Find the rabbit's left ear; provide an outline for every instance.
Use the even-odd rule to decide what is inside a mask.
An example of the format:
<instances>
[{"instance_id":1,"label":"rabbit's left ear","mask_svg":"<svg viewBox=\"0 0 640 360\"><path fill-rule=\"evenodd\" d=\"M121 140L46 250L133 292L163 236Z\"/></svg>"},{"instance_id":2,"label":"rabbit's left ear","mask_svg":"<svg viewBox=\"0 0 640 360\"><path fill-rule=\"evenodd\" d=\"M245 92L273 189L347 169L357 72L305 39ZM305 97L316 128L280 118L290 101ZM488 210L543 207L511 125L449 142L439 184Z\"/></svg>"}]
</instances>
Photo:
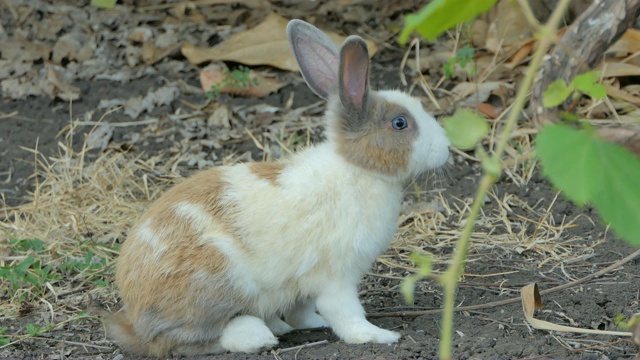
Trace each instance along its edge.
<instances>
[{"instance_id":1,"label":"rabbit's left ear","mask_svg":"<svg viewBox=\"0 0 640 360\"><path fill-rule=\"evenodd\" d=\"M370 61L366 42L360 36L350 36L346 40L341 49L340 54L339 81L339 95L342 103L350 116L364 114L368 104L369 96L369 77Z\"/></svg>"},{"instance_id":2,"label":"rabbit's left ear","mask_svg":"<svg viewBox=\"0 0 640 360\"><path fill-rule=\"evenodd\" d=\"M328 99L331 94L335 94L337 90L338 62L338 48L329 37L316 27L301 20L294 19L289 22L286 29L287 35L292 49L300 68L302 74L306 82L313 92L324 99Z\"/></svg>"}]
</instances>

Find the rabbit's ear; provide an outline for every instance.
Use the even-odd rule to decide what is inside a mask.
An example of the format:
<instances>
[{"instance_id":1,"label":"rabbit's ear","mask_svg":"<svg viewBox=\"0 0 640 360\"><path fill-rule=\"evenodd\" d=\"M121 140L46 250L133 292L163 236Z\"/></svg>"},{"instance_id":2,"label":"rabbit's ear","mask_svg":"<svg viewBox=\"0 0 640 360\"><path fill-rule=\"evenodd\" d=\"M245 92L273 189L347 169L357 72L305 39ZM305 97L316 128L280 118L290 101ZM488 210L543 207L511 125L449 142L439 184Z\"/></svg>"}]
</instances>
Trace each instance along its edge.
<instances>
[{"instance_id":1,"label":"rabbit's ear","mask_svg":"<svg viewBox=\"0 0 640 360\"><path fill-rule=\"evenodd\" d=\"M362 114L365 112L369 96L369 74L370 62L368 52L367 44L361 37L355 36L350 36L346 40L341 49L340 56L339 79L339 93L340 99L344 107L351 116Z\"/></svg>"},{"instance_id":2,"label":"rabbit's ear","mask_svg":"<svg viewBox=\"0 0 640 360\"><path fill-rule=\"evenodd\" d=\"M304 78L306 82L313 92L324 99L328 99L329 95L337 92L338 62L339 51L337 47L330 38L317 28L312 25L300 20L292 20L288 23L286 31L289 41Z\"/></svg>"}]
</instances>

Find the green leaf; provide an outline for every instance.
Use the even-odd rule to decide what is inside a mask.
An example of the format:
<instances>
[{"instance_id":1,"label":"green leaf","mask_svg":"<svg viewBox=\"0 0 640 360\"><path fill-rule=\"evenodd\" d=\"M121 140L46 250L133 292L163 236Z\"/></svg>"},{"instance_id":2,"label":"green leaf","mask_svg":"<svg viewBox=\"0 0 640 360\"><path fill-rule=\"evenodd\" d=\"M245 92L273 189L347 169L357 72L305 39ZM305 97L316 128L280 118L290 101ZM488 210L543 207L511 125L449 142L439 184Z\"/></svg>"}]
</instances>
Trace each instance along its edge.
<instances>
[{"instance_id":1,"label":"green leaf","mask_svg":"<svg viewBox=\"0 0 640 360\"><path fill-rule=\"evenodd\" d=\"M431 259L431 255L427 254L412 253L408 258L418 266L418 270L417 274L422 277L426 277L430 274L432 270Z\"/></svg>"},{"instance_id":2,"label":"green leaf","mask_svg":"<svg viewBox=\"0 0 640 360\"><path fill-rule=\"evenodd\" d=\"M9 243L16 251L25 252L32 250L36 252L41 252L44 248L44 242L40 240L36 239L25 239L21 240L16 240Z\"/></svg>"},{"instance_id":3,"label":"green leaf","mask_svg":"<svg viewBox=\"0 0 640 360\"><path fill-rule=\"evenodd\" d=\"M432 41L445 31L457 25L471 20L480 14L490 9L498 0L433 0L427 5L417 14L411 14L406 16L405 21L405 26L399 37L399 43L405 44L410 34L415 31L428 40Z\"/></svg>"},{"instance_id":4,"label":"green leaf","mask_svg":"<svg viewBox=\"0 0 640 360\"><path fill-rule=\"evenodd\" d=\"M602 85L598 83L600 76L599 71L593 71L584 73L577 76L573 79L570 85L575 88L581 92L590 96L595 99L600 99L606 97L606 88Z\"/></svg>"},{"instance_id":5,"label":"green leaf","mask_svg":"<svg viewBox=\"0 0 640 360\"><path fill-rule=\"evenodd\" d=\"M20 274L24 274L36 261L36 259L31 256L28 256L20 263L15 267L15 271Z\"/></svg>"},{"instance_id":6,"label":"green leaf","mask_svg":"<svg viewBox=\"0 0 640 360\"><path fill-rule=\"evenodd\" d=\"M489 129L489 126L486 120L471 110L465 109L456 111L456 112L453 116L443 118L442 123L448 137L453 145L454 146L460 149L465 150L473 149L478 142L485 136Z\"/></svg>"},{"instance_id":7,"label":"green leaf","mask_svg":"<svg viewBox=\"0 0 640 360\"><path fill-rule=\"evenodd\" d=\"M27 333L31 336L39 336L43 334L43 329L39 326L36 324L31 323L27 323L26 326Z\"/></svg>"},{"instance_id":8,"label":"green leaf","mask_svg":"<svg viewBox=\"0 0 640 360\"><path fill-rule=\"evenodd\" d=\"M566 82L562 79L558 79L550 84L547 89L543 93L543 106L547 108L557 106L563 103L571 94L575 89L571 86L567 86Z\"/></svg>"},{"instance_id":9,"label":"green leaf","mask_svg":"<svg viewBox=\"0 0 640 360\"><path fill-rule=\"evenodd\" d=\"M474 56L475 52L475 49L467 45L466 45L459 50L456 56L458 60L461 67L461 68L465 68L467 64L467 62L473 61Z\"/></svg>"},{"instance_id":10,"label":"green leaf","mask_svg":"<svg viewBox=\"0 0 640 360\"><path fill-rule=\"evenodd\" d=\"M598 138L593 131L578 130L564 125L548 125L536 137L536 151L542 165L543 174L548 177L555 186L561 189L566 197L579 204L592 203L605 222L609 223L618 236L636 245L640 245L640 191L640 159L621 147Z\"/></svg>"},{"instance_id":11,"label":"green leaf","mask_svg":"<svg viewBox=\"0 0 640 360\"><path fill-rule=\"evenodd\" d=\"M110 9L114 8L116 4L117 0L91 0L91 6L99 8Z\"/></svg>"},{"instance_id":12,"label":"green leaf","mask_svg":"<svg viewBox=\"0 0 640 360\"><path fill-rule=\"evenodd\" d=\"M414 304L414 294L415 286L416 282L421 278L416 274L412 274L405 277L400 286L400 291L404 298L407 304Z\"/></svg>"},{"instance_id":13,"label":"green leaf","mask_svg":"<svg viewBox=\"0 0 640 360\"><path fill-rule=\"evenodd\" d=\"M431 255L427 254L412 253L409 258L412 262L416 264L417 268L417 272L406 277L402 282L400 286L400 290L407 304L414 304L414 294L415 286L416 282L428 276L432 271L431 259Z\"/></svg>"}]
</instances>

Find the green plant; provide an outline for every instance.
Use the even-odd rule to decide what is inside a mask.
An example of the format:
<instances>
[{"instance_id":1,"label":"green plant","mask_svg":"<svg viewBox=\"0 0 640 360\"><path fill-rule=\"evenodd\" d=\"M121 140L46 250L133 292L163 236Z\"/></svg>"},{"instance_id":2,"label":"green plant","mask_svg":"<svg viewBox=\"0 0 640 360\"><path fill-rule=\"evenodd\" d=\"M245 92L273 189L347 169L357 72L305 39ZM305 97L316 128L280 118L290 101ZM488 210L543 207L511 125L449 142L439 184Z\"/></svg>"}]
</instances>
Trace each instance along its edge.
<instances>
[{"instance_id":1,"label":"green plant","mask_svg":"<svg viewBox=\"0 0 640 360\"><path fill-rule=\"evenodd\" d=\"M456 56L447 60L443 67L443 70L445 77L450 78L454 75L455 71L455 65L459 65L461 69L466 69L467 65L473 62L475 51L475 49L468 45L464 45L457 53ZM475 66L472 66L467 70L471 77L475 74L476 70Z\"/></svg>"},{"instance_id":2,"label":"green plant","mask_svg":"<svg viewBox=\"0 0 640 360\"><path fill-rule=\"evenodd\" d=\"M431 256L414 253L410 255L410 260L417 265L417 272L413 274L408 275L404 280L401 285L400 290L405 299L408 304L413 304L414 300L414 294L415 284L419 281L425 278L430 275L432 269L431 264Z\"/></svg>"},{"instance_id":3,"label":"green plant","mask_svg":"<svg viewBox=\"0 0 640 360\"><path fill-rule=\"evenodd\" d=\"M99 8L110 9L114 8L117 2L117 0L91 0L91 6Z\"/></svg>"},{"instance_id":4,"label":"green plant","mask_svg":"<svg viewBox=\"0 0 640 360\"><path fill-rule=\"evenodd\" d=\"M63 263L59 266L59 271L69 277L73 276L86 278L93 284L99 287L105 287L109 285L111 276L107 273L111 268L108 267L108 260L106 257L97 255L89 248L84 249L84 257L74 256L70 256L64 259Z\"/></svg>"},{"instance_id":5,"label":"green plant","mask_svg":"<svg viewBox=\"0 0 640 360\"><path fill-rule=\"evenodd\" d=\"M33 323L27 323L26 326L26 330L28 335L32 337L40 336L44 334L46 332L56 327L56 324L52 323L48 323L43 327Z\"/></svg>"},{"instance_id":6,"label":"green plant","mask_svg":"<svg viewBox=\"0 0 640 360\"><path fill-rule=\"evenodd\" d=\"M410 14L405 17L405 26L399 37L399 42L404 45L412 32L417 31L420 35L428 40L433 41L443 32L459 24L464 23L473 19L478 15L490 9L498 0L433 0L417 14Z\"/></svg>"},{"instance_id":7,"label":"green plant","mask_svg":"<svg viewBox=\"0 0 640 360\"><path fill-rule=\"evenodd\" d=\"M637 222L637 215L640 211L640 188L636 185L640 175L640 160L619 146L611 144L597 137L595 132L586 122L580 130L564 125L548 125L537 135L536 148L545 175L571 199L579 204L592 203L620 236L635 244L640 245L640 227ZM484 173L482 177L462 233L455 250L453 260L440 278L440 283L444 290L444 306L440 344L440 358L450 359L455 295L459 278L463 271L469 247L470 236L484 200L502 172L501 157L515 127L545 53L554 40L556 31L571 0L560 0L546 24L537 26L540 41L533 56L492 154L487 154L481 146L476 145L476 150L481 160ZM406 25L400 36L400 42L405 43L410 33L415 30L431 41L447 29L470 20L493 6L496 1L434 0L416 15L407 16ZM605 96L604 88L596 84L600 75L592 72L577 76L568 85L562 79L552 83L544 94L543 104L550 107L561 104L570 96L577 97L584 93L596 98ZM467 113L445 120L445 128L454 145L469 148L483 133L483 127L477 115ZM403 286L403 293L411 293L417 277L411 276ZM425 277L430 269L430 265L419 265L418 277ZM524 12L531 14L530 8Z\"/></svg>"},{"instance_id":8,"label":"green plant","mask_svg":"<svg viewBox=\"0 0 640 360\"><path fill-rule=\"evenodd\" d=\"M33 239L13 239L9 241L9 245L16 253L22 253L26 255L21 261L16 264L4 266L0 267L0 278L4 279L6 284L8 284L13 291L30 286L32 287L35 294L41 296L45 292L46 283L59 280L63 277L52 271L52 265L43 266L41 260L39 260L40 255L44 252L44 244L41 240Z\"/></svg>"},{"instance_id":9,"label":"green plant","mask_svg":"<svg viewBox=\"0 0 640 360\"><path fill-rule=\"evenodd\" d=\"M606 89L604 86L597 83L599 79L600 75L598 71L593 71L578 75L568 84L562 79L558 79L550 84L543 94L543 103L545 107L554 107L562 104L570 95L574 99L579 98L582 94L586 94L594 98L599 99L606 97Z\"/></svg>"},{"instance_id":10,"label":"green plant","mask_svg":"<svg viewBox=\"0 0 640 360\"><path fill-rule=\"evenodd\" d=\"M0 327L0 347L8 344L11 342L10 338L6 335L6 331L9 329L6 327Z\"/></svg>"},{"instance_id":11,"label":"green plant","mask_svg":"<svg viewBox=\"0 0 640 360\"><path fill-rule=\"evenodd\" d=\"M219 82L211 87L210 91L206 93L208 97L212 97L220 95L224 89L239 90L244 90L248 89L253 85L259 85L258 78L252 78L250 75L250 68L240 65L237 68L231 71L227 67L223 71L223 79Z\"/></svg>"}]
</instances>

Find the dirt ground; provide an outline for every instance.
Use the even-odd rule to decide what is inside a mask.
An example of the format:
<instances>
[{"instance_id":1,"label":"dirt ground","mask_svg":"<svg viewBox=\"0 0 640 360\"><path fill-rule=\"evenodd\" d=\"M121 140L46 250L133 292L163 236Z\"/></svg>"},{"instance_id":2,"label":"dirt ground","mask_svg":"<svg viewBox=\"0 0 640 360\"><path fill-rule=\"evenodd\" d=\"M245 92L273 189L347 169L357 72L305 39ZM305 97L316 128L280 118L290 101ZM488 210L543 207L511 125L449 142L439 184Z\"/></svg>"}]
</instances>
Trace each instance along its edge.
<instances>
[{"instance_id":1,"label":"dirt ground","mask_svg":"<svg viewBox=\"0 0 640 360\"><path fill-rule=\"evenodd\" d=\"M223 94L213 100L214 106L223 106L245 123L233 123L228 127L207 128L211 103L199 88L200 66L192 64L177 50L149 65L141 61L128 64L124 52L138 46L103 34L106 30L120 35L133 28L147 25L156 36L173 30L176 40L186 36L200 46L216 45L237 28L257 23L267 10L250 2L206 10L204 5L183 16L191 16L198 10L206 18L217 11L233 13L235 18L181 19L194 24L184 28L166 26L172 6L137 8L129 1L112 11L68 4L70 9L54 9L49 1L12 1L0 7L1 43L20 37L50 45L77 26L91 27L95 49L111 49L114 53L102 52L102 60L113 65L97 69L103 74L69 75L70 64L86 61L68 53L58 64L67 82L78 88L79 98L70 102L46 92L13 95L3 86L0 110L0 187L6 212L34 201L31 193L45 176L34 176L34 153L28 149L37 149L45 160L57 156L73 121L76 151L91 131L99 130L98 120L111 125L85 159L89 163L108 153L122 153L128 158L176 164L174 171L182 176L223 162L278 157L283 153L276 140L278 130L317 141L323 137L319 115L324 107L295 73L270 69L286 86L263 98L246 98ZM454 358L466 359L509 358L633 359L638 351L621 337L536 330L526 322L519 299L520 287L536 281L542 291L583 278L621 260L636 250L607 231L591 207L579 208L562 198L534 169L529 174L520 168L504 175L494 188L478 222L468 262L457 297L457 306L483 305L487 307L455 313ZM415 305L407 306L398 289L402 279L412 268L405 254L419 249L433 254L435 273L444 271L480 176L480 167L470 154L454 153L445 169L419 182L420 198L409 188L397 238L392 246L362 282L361 299L374 324L402 333L401 341L392 345L346 345L327 329L294 332L280 337L279 346L257 355L221 355L208 358L256 359L287 358L429 359L437 357L440 328L441 287L430 279L417 285ZM117 290L110 284L101 288L76 283L65 292L21 302L19 308L12 307L15 295L4 278L0 297L5 304L0 315L0 327L6 327L12 343L0 347L0 357L54 359L73 358L130 359L106 339L101 322L94 316L64 323L72 315L95 306L118 309ZM594 279L542 296L544 308L535 316L554 323L588 329L625 331L613 322L620 314L626 319L638 312L640 300L640 259L634 259ZM298 10L288 2L271 4L283 16L305 18L333 31L351 33L373 31L377 22L401 23L401 14L419 8L419 4L382 9L363 1L350 7L336 0L334 8ZM375 88L403 88L397 70L406 49L382 44L373 59L372 82ZM175 95L134 116L100 104L106 100L136 98L155 89L175 87ZM57 32L46 38L36 34L37 21L47 27L47 20L73 17L76 25L62 24ZM1 236L0 265L8 266L16 254L7 247L14 235L8 225ZM27 324L47 324L53 317L60 326L35 336L27 336ZM44 77L44 64L54 60L30 59L32 80ZM426 219L434 224L428 233L417 236L413 229ZM246 129L264 132L256 143ZM413 215L421 205L430 208L423 217ZM490 304L507 298L516 300L508 305ZM451 111L452 107L434 111L438 116ZM431 314L415 315L415 311L434 310ZM3 79L20 78L15 71ZM123 237L109 240L112 245L123 241ZM269 145L263 152L256 144ZM127 76L115 76L125 68ZM417 87L413 94L424 96Z\"/></svg>"}]
</instances>

